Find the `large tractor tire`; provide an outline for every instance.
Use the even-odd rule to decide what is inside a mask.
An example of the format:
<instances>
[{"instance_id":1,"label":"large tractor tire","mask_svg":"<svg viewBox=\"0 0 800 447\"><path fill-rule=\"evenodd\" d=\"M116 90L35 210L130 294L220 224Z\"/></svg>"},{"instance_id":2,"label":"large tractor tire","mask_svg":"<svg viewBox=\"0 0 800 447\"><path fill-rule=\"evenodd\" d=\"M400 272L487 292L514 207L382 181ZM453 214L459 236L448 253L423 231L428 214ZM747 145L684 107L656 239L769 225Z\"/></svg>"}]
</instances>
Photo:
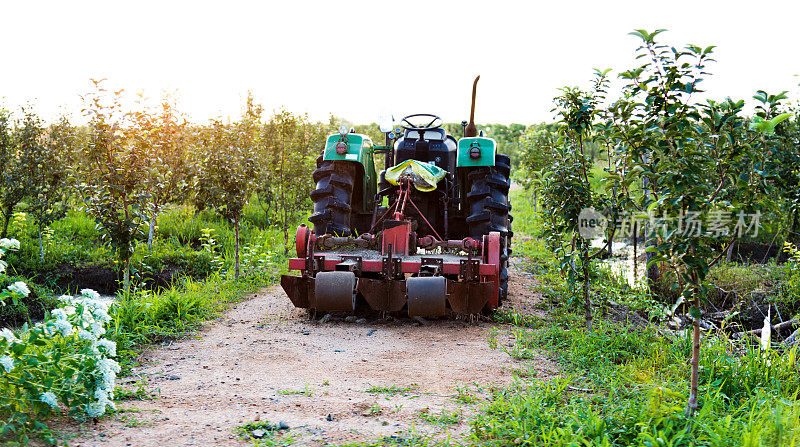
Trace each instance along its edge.
<instances>
[{"instance_id":1,"label":"large tractor tire","mask_svg":"<svg viewBox=\"0 0 800 447\"><path fill-rule=\"evenodd\" d=\"M342 161L323 161L320 156L317 161L317 168L313 173L313 179L316 183L316 189L309 194L314 204L314 213L308 219L314 224L314 230L317 235L330 234L341 236L349 236L351 232L351 213L352 195L356 174L356 168L354 164Z\"/></svg>"},{"instance_id":2,"label":"large tractor tire","mask_svg":"<svg viewBox=\"0 0 800 447\"><path fill-rule=\"evenodd\" d=\"M512 233L510 227L512 218L510 214L511 208L508 198L510 183L509 177L510 169L509 165L510 161L506 155L498 154L496 158L496 166L492 167L481 168L470 173L468 179L471 185L470 191L467 195L467 199L470 209L470 215L466 218L470 237L479 240L485 235L492 231L500 232L501 253L500 258L500 285L499 302L505 301L508 291L508 261L510 254L510 244Z\"/></svg>"}]
</instances>

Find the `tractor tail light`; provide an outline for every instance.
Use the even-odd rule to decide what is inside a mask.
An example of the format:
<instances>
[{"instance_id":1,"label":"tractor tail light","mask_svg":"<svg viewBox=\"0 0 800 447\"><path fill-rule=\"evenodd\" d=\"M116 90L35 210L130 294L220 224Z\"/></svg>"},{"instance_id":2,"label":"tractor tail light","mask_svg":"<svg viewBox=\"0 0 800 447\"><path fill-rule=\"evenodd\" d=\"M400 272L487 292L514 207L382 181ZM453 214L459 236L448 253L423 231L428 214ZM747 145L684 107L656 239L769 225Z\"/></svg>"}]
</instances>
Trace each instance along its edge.
<instances>
[{"instance_id":1,"label":"tractor tail light","mask_svg":"<svg viewBox=\"0 0 800 447\"><path fill-rule=\"evenodd\" d=\"M479 146L472 146L469 150L469 157L472 159L479 159L481 156L481 150Z\"/></svg>"}]
</instances>

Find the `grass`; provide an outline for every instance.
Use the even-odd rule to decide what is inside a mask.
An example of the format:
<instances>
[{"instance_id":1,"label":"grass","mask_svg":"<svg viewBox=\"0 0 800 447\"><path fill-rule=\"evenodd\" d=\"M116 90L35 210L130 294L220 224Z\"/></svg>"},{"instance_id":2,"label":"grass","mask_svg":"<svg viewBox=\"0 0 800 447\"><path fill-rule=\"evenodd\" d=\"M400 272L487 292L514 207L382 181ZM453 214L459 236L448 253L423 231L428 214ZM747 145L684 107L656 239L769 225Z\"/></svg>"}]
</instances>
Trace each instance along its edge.
<instances>
[{"instance_id":1,"label":"grass","mask_svg":"<svg viewBox=\"0 0 800 447\"><path fill-rule=\"evenodd\" d=\"M460 404L465 404L470 405L474 404L478 402L478 398L473 394L465 387L461 386L456 386L456 394L451 398L456 402Z\"/></svg>"},{"instance_id":2,"label":"grass","mask_svg":"<svg viewBox=\"0 0 800 447\"><path fill-rule=\"evenodd\" d=\"M791 445L800 441L800 433L796 421L800 413L800 405L796 401L800 388L795 366L796 351L763 353L751 345L743 355L734 354L735 348L729 340L718 338L705 340L701 362L701 408L693 418L687 418L684 413L687 391L689 338L664 336L654 329L633 330L610 323L598 322L591 332L581 327L580 315L562 313L542 329L520 328L517 332L517 348L522 351L544 349L564 366L565 370L561 376L548 382L521 379L509 388L495 392L483 415L473 422L473 440L480 445L526 444L531 445L696 445L719 446L754 445ZM660 437L664 444L656 442Z\"/></svg>"},{"instance_id":3,"label":"grass","mask_svg":"<svg viewBox=\"0 0 800 447\"><path fill-rule=\"evenodd\" d=\"M147 390L146 383L143 378L142 380L138 381L135 389L131 390L119 387L115 387L114 396L115 401L122 401L133 400L137 401L144 400L151 400L159 398Z\"/></svg>"},{"instance_id":4,"label":"grass","mask_svg":"<svg viewBox=\"0 0 800 447\"><path fill-rule=\"evenodd\" d=\"M281 429L277 424L273 424L267 421L254 421L249 423L235 427L233 431L241 439L250 441L250 446L262 447L284 446L293 444L298 440L297 436L289 433L289 429Z\"/></svg>"},{"instance_id":5,"label":"grass","mask_svg":"<svg viewBox=\"0 0 800 447\"><path fill-rule=\"evenodd\" d=\"M369 417L382 415L383 411L381 407L377 404L374 404L362 413L363 416L365 416Z\"/></svg>"},{"instance_id":6,"label":"grass","mask_svg":"<svg viewBox=\"0 0 800 447\"><path fill-rule=\"evenodd\" d=\"M430 435L421 434L411 430L398 433L399 434L384 437L376 441L372 442L352 443L338 444L338 447L377 447L388 446L419 447L425 447L430 445L443 445L440 442L435 442ZM444 445L450 445L448 442Z\"/></svg>"},{"instance_id":7,"label":"grass","mask_svg":"<svg viewBox=\"0 0 800 447\"><path fill-rule=\"evenodd\" d=\"M365 391L368 393L378 394L399 395L405 395L414 391L418 390L418 385L412 383L412 385L401 387L395 385L387 386L372 386Z\"/></svg>"},{"instance_id":8,"label":"grass","mask_svg":"<svg viewBox=\"0 0 800 447\"><path fill-rule=\"evenodd\" d=\"M497 321L511 325L516 344L505 352L522 361L544 353L560 364L563 372L553 380L541 381L521 373L511 386L492 390L490 400L471 424L472 432L464 444L484 446L527 445L565 446L800 446L800 380L797 367L797 349L762 351L758 346L728 339L723 335L706 335L702 339L700 373L700 408L692 417L686 417L685 408L688 392L690 341L688 334L673 334L659 330L656 325L632 328L596 317L594 327L587 331L570 292L552 265L553 257L541 243L522 239L515 251L523 257L522 267L537 275L543 292L551 298L547 317L542 319L503 310L495 315ZM592 287L596 304L611 299L655 314L658 307L651 297L600 270ZM723 265L710 275L715 281L726 280L752 288L764 285L747 267ZM511 193L518 219L530 234L537 234L537 217L525 214L533 211Z\"/></svg>"},{"instance_id":9,"label":"grass","mask_svg":"<svg viewBox=\"0 0 800 447\"><path fill-rule=\"evenodd\" d=\"M308 384L306 384L303 390L278 390L276 394L287 395L304 395L309 397L313 395L316 390Z\"/></svg>"},{"instance_id":10,"label":"grass","mask_svg":"<svg viewBox=\"0 0 800 447\"><path fill-rule=\"evenodd\" d=\"M458 410L450 412L442 410L438 413L433 413L430 409L426 408L419 411L418 414L419 419L430 424L443 426L459 424L462 420L462 412Z\"/></svg>"}]
</instances>

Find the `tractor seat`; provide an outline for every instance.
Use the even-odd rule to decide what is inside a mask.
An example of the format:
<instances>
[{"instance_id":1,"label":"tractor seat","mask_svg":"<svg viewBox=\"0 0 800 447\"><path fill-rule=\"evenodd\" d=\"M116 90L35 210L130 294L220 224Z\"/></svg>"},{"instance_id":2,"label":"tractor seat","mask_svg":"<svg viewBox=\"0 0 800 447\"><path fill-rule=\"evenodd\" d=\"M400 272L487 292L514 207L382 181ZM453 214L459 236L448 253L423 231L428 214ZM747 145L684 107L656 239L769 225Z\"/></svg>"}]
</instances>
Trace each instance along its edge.
<instances>
[{"instance_id":1,"label":"tractor seat","mask_svg":"<svg viewBox=\"0 0 800 447\"><path fill-rule=\"evenodd\" d=\"M442 141L446 138L446 134L444 129L438 128L440 129L435 129L427 130L423 132L423 136L425 140ZM412 139L417 140L420 138L420 131L411 130L407 130L404 136L408 140Z\"/></svg>"}]
</instances>

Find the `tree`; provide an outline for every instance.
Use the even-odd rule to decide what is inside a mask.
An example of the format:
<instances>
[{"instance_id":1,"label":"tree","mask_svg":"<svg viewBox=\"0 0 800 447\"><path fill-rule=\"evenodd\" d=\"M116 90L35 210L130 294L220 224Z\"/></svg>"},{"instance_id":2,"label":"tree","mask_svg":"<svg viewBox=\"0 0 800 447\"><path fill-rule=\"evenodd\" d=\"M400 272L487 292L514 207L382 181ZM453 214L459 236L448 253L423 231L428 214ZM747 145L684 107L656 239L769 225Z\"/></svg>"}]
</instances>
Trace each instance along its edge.
<instances>
[{"instance_id":1,"label":"tree","mask_svg":"<svg viewBox=\"0 0 800 447\"><path fill-rule=\"evenodd\" d=\"M710 100L701 106L692 100L693 93L701 92L699 85L708 74L706 68L714 46L703 48L692 44L681 50L655 41L662 30L651 32L638 30L631 33L643 41L637 51L641 65L619 75L625 83L622 96L607 109L604 140L621 149L623 169L609 175L620 183L620 202L658 217L663 223L650 228L654 243L646 249L653 255L647 264L651 267L659 263L667 267L673 284L680 289L682 300L689 304L693 320L690 389L686 412L690 417L697 408L700 349L699 305L709 291L705 281L708 271L721 257L718 240L702 232L697 222L709 221L708 217L716 213L729 214L735 210L743 214L759 212L770 188L764 162L770 132L781 120L777 117L764 117L749 128L740 115L743 103L730 100L719 103ZM632 196L632 185L644 180L645 188L642 193ZM678 225L667 226L671 220ZM733 233L730 243L737 237Z\"/></svg>"},{"instance_id":2,"label":"tree","mask_svg":"<svg viewBox=\"0 0 800 447\"><path fill-rule=\"evenodd\" d=\"M5 238L8 233L8 227L15 208L25 195L22 172L19 161L19 151L20 145L35 144L37 139L31 133L32 129L27 129L23 126L15 129L12 124L10 114L4 110L0 110L0 169L2 169L2 176L0 180L0 207L2 211L4 220L2 232L0 238Z\"/></svg>"},{"instance_id":3,"label":"tree","mask_svg":"<svg viewBox=\"0 0 800 447\"><path fill-rule=\"evenodd\" d=\"M195 190L197 195L196 202L213 208L234 225L235 245L234 271L236 280L240 275L239 257L239 232L243 209L253 191L253 181L256 172L254 154L254 148L241 145L241 143L249 141L239 125L225 125L218 121L214 121L209 129L205 129L199 139L199 146L196 151L197 160L195 160Z\"/></svg>"},{"instance_id":4,"label":"tree","mask_svg":"<svg viewBox=\"0 0 800 447\"><path fill-rule=\"evenodd\" d=\"M300 213L308 209L309 194L314 188L312 174L314 167L314 157L324 145L327 132L326 126L312 123L306 117L296 116L287 111L283 110L276 113L264 128L263 139L263 154L260 158L268 163L261 166L259 178L269 178L269 196L273 199L276 210L276 221L280 226L284 235L284 254L288 255L289 249L290 226L297 218Z\"/></svg>"},{"instance_id":5,"label":"tree","mask_svg":"<svg viewBox=\"0 0 800 447\"><path fill-rule=\"evenodd\" d=\"M773 181L779 199L772 202L775 206L778 215L783 214L787 217L788 234L786 239L790 242L800 243L800 104L796 103L786 107L781 107L777 110L770 110L769 105L775 105L786 98L785 92L778 95L770 95L760 90L754 97L758 104L756 111L757 116L762 119L770 119L775 116L777 112L787 113L793 116L793 120L784 122L781 126L776 127L774 132L773 145L768 148L766 161L767 171L774 174Z\"/></svg>"},{"instance_id":6,"label":"tree","mask_svg":"<svg viewBox=\"0 0 800 447\"><path fill-rule=\"evenodd\" d=\"M78 187L88 210L95 218L104 238L108 239L117 252L124 269L123 285L126 294L130 293L130 261L136 236L144 220L147 203L147 193L143 186L144 173L146 168L146 154L139 152L140 146L131 143L130 129L123 128L127 123L128 115L122 112L120 103L122 90L109 92L103 87L102 81L92 80L95 89L86 96L87 104L84 112L89 119L90 134L83 149L84 164L81 172L82 180Z\"/></svg>"},{"instance_id":7,"label":"tree","mask_svg":"<svg viewBox=\"0 0 800 447\"><path fill-rule=\"evenodd\" d=\"M24 120L23 132L24 138L20 141L28 141L20 147L20 168L23 175L28 207L27 210L35 217L38 231L40 260L44 261L44 249L42 241L42 231L56 220L62 218L66 212L66 183L67 175L65 163L72 151L73 137L73 129L66 117L62 117L56 124L45 130L40 119L33 112L26 112Z\"/></svg>"},{"instance_id":8,"label":"tree","mask_svg":"<svg viewBox=\"0 0 800 447\"><path fill-rule=\"evenodd\" d=\"M570 285L581 284L586 327L592 329L592 314L590 292L592 261L596 255L590 253L590 236L581 230L581 219L585 218L586 211L601 207L603 200L592 191L591 175L591 154L587 153L586 142L590 140L599 103L604 97L607 83L606 72L597 72L597 77L593 91L588 93L576 88L562 88L563 94L556 99L558 113L561 117L560 135L556 141L545 140L556 152L546 170L542 192L543 207L553 211L546 216L545 234L549 245L553 247L562 269L566 273Z\"/></svg>"},{"instance_id":9,"label":"tree","mask_svg":"<svg viewBox=\"0 0 800 447\"><path fill-rule=\"evenodd\" d=\"M166 204L182 202L186 198L189 172L185 150L187 127L187 122L176 117L175 108L169 96L162 98L160 113L154 114L147 110L141 110L133 114L133 127L132 132L137 152L143 154L145 160L144 185L148 195L149 228L147 242L148 248L152 248L157 219Z\"/></svg>"}]
</instances>

